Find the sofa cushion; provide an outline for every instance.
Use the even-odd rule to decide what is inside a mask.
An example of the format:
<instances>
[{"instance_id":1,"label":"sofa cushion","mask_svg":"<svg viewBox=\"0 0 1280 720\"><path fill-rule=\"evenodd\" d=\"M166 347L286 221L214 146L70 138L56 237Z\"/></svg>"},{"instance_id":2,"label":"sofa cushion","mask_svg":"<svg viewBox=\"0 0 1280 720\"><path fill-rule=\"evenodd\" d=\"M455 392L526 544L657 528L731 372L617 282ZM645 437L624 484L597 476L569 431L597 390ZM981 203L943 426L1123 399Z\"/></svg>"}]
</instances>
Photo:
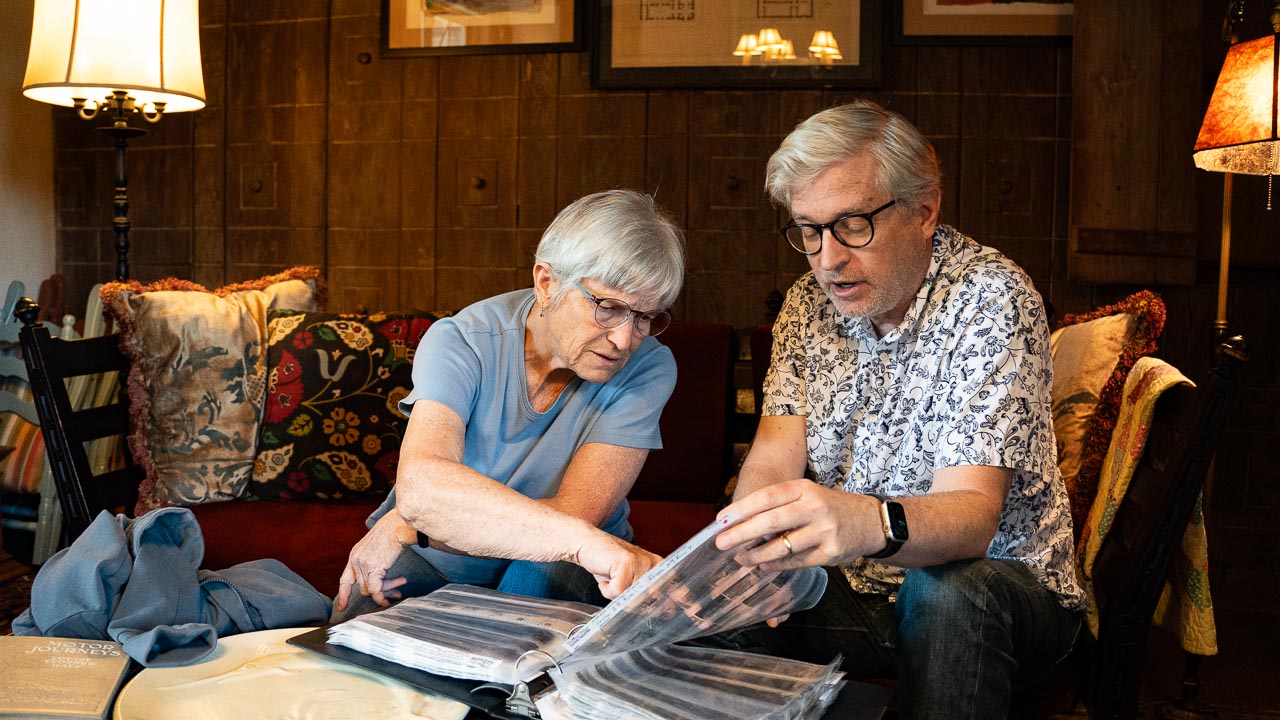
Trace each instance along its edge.
<instances>
[{"instance_id":1,"label":"sofa cushion","mask_svg":"<svg viewBox=\"0 0 1280 720\"><path fill-rule=\"evenodd\" d=\"M258 431L258 452L249 493L254 497L270 499L335 499L359 495L385 496L393 484L406 420L396 405L412 388L412 360L419 341L431 323L448 313L380 314L369 315L314 313L274 310L268 312L267 387L263 418Z\"/></svg>"},{"instance_id":2,"label":"sofa cushion","mask_svg":"<svg viewBox=\"0 0 1280 720\"><path fill-rule=\"evenodd\" d=\"M713 503L721 502L732 464L732 438L729 425L735 407L736 395L733 388L733 368L737 355L737 341L732 327L726 324L690 322L674 322L658 339L671 350L677 366L677 383L659 421L663 448L650 453L629 495L629 499Z\"/></svg>"},{"instance_id":3,"label":"sofa cushion","mask_svg":"<svg viewBox=\"0 0 1280 720\"><path fill-rule=\"evenodd\" d=\"M192 282L170 279L144 286L135 281L106 284L100 292L105 308L121 330L121 348L131 361L128 383L131 419L128 446L145 473L135 511L140 514L156 507L228 500L242 495L252 473L255 440L265 390L267 309L278 307L315 311L319 303L319 268L305 267L212 291Z\"/></svg>"},{"instance_id":4,"label":"sofa cushion","mask_svg":"<svg viewBox=\"0 0 1280 720\"><path fill-rule=\"evenodd\" d=\"M250 560L273 558L282 562L321 592L330 596L336 595L339 580L351 549L366 533L365 520L378 505L378 499L369 498L349 501L308 502L304 501L236 501L204 504L190 508L201 527L205 542L204 569L219 570Z\"/></svg>"},{"instance_id":5,"label":"sofa cushion","mask_svg":"<svg viewBox=\"0 0 1280 720\"><path fill-rule=\"evenodd\" d=\"M1150 291L1140 291L1119 302L1088 313L1066 316L1061 327L1051 334L1050 342L1053 366L1052 409L1059 467L1068 491L1075 535L1078 542L1095 494L1101 469L1120 408L1121 393L1128 373L1138 359L1155 351L1156 341L1164 327L1165 307L1160 298Z\"/></svg>"},{"instance_id":6,"label":"sofa cushion","mask_svg":"<svg viewBox=\"0 0 1280 720\"><path fill-rule=\"evenodd\" d=\"M717 505L711 503L650 500L629 500L630 509L629 522L633 528L635 544L658 555L666 556L714 521L717 513Z\"/></svg>"}]
</instances>

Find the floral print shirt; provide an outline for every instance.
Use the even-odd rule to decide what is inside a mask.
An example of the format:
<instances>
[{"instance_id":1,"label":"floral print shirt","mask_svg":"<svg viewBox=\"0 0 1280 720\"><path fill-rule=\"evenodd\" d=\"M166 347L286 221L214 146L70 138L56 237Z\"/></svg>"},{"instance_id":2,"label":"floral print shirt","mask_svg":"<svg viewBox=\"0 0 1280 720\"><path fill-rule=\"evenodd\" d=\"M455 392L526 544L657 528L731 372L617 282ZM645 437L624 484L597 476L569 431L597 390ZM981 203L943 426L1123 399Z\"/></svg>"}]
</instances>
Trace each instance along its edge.
<instances>
[{"instance_id":1,"label":"floral print shirt","mask_svg":"<svg viewBox=\"0 0 1280 720\"><path fill-rule=\"evenodd\" d=\"M898 327L878 339L868 318L841 316L810 272L791 286L774 328L773 354L764 387L764 415L805 415L809 476L822 485L852 493L878 492L891 496L914 496L929 493L937 468L970 465L1007 467L1015 471L997 530L986 556L1021 560L1065 608L1080 608L1085 598L1075 575L1072 528L1065 488L1058 471L1050 408L1051 371L1048 332L1042 300L1026 274L1009 259L942 224L934 234L931 264L913 304ZM891 593L902 581L904 570L862 557L842 569L856 592Z\"/></svg>"}]
</instances>

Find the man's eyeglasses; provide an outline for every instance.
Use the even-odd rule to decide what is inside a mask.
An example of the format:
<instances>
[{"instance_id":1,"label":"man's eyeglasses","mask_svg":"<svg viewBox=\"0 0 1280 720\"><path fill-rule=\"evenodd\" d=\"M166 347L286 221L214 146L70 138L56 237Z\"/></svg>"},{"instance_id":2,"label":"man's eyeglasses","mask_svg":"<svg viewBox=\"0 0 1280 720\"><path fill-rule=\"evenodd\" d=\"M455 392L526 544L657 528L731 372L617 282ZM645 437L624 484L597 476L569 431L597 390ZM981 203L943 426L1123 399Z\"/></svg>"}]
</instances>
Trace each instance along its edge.
<instances>
[{"instance_id":1,"label":"man's eyeglasses","mask_svg":"<svg viewBox=\"0 0 1280 720\"><path fill-rule=\"evenodd\" d=\"M780 232L794 249L806 255L814 255L822 249L823 230L829 230L834 238L844 246L855 249L865 247L873 240L875 233L873 217L896 204L896 199L889 202L870 212L845 215L829 223L821 224L812 224L792 222L782 228Z\"/></svg>"},{"instance_id":2,"label":"man's eyeglasses","mask_svg":"<svg viewBox=\"0 0 1280 720\"><path fill-rule=\"evenodd\" d=\"M597 324L605 328L616 328L634 318L633 331L642 336L656 336L669 327L672 318L668 312L661 310L642 313L633 309L629 304L619 299L597 297L576 281L575 286L595 305L594 318Z\"/></svg>"}]
</instances>

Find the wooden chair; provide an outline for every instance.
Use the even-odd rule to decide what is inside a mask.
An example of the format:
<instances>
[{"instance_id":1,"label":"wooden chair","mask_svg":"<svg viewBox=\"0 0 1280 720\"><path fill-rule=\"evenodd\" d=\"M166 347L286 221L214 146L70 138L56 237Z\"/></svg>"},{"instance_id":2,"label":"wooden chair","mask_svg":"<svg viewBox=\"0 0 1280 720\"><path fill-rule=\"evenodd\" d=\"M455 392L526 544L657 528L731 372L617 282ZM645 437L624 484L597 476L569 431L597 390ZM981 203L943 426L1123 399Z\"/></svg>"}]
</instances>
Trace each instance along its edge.
<instances>
[{"instance_id":1,"label":"wooden chair","mask_svg":"<svg viewBox=\"0 0 1280 720\"><path fill-rule=\"evenodd\" d=\"M102 463L91 460L89 448L102 447L97 441L119 435L128 427L128 403L120 394L109 391L116 383L99 383L108 392L96 394L115 395L104 404L79 409L67 386L81 387L81 377L127 371L129 366L114 334L71 340L53 337L45 326L37 322L38 308L28 297L18 302L16 314L23 322L19 337L38 414L44 434L49 465L53 475L63 516L63 529L68 541L78 538L100 510L116 511L134 506L143 473L140 467L130 462L123 468L103 472Z\"/></svg>"},{"instance_id":2,"label":"wooden chair","mask_svg":"<svg viewBox=\"0 0 1280 720\"><path fill-rule=\"evenodd\" d=\"M1219 345L1210 377L1196 388L1174 387L1161 396L1141 459L1094 563L1094 584L1099 616L1099 638L1088 650L1083 699L1094 720L1133 718L1136 714L1146 642L1155 607L1172 567L1173 557L1189 523L1237 390L1237 373L1247 358L1245 341L1237 336Z\"/></svg>"}]
</instances>

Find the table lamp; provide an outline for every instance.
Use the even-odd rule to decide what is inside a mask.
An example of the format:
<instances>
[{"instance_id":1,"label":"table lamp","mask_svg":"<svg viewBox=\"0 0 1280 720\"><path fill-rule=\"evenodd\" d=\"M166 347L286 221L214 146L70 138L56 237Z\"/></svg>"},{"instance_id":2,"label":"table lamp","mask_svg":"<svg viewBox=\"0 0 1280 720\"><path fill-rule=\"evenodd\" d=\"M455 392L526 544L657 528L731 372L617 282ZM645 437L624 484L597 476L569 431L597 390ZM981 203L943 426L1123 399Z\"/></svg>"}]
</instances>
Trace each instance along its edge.
<instances>
[{"instance_id":1,"label":"table lamp","mask_svg":"<svg viewBox=\"0 0 1280 720\"><path fill-rule=\"evenodd\" d=\"M164 113L199 110L205 106L199 39L198 0L35 0L31 43L22 94L37 101L76 108L85 120L103 114L110 123L96 130L116 141L114 217L117 280L128 280L129 224L125 153L129 139L144 134L147 130L128 126L129 118L137 112L149 123L158 122Z\"/></svg>"}]
</instances>

